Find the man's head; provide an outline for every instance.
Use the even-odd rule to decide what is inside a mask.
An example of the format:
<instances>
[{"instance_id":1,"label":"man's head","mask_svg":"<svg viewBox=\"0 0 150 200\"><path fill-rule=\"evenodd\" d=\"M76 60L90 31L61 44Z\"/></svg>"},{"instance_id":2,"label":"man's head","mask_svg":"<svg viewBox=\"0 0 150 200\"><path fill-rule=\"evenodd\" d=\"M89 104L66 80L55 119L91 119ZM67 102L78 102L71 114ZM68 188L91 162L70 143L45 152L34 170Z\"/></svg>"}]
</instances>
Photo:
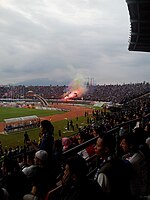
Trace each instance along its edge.
<instances>
[{"instance_id":1,"label":"man's head","mask_svg":"<svg viewBox=\"0 0 150 200\"><path fill-rule=\"evenodd\" d=\"M64 172L63 180L65 181L69 179L71 179L73 181L77 180L81 180L84 179L89 171L88 172L88 167L86 163L85 159L78 155L76 155L74 156L69 158L65 161Z\"/></svg>"},{"instance_id":2,"label":"man's head","mask_svg":"<svg viewBox=\"0 0 150 200\"><path fill-rule=\"evenodd\" d=\"M35 155L35 164L39 164L37 165L44 164L48 159L48 153L44 150L40 150L36 152Z\"/></svg>"},{"instance_id":3,"label":"man's head","mask_svg":"<svg viewBox=\"0 0 150 200\"><path fill-rule=\"evenodd\" d=\"M95 148L95 152L98 156L102 157L106 157L114 154L115 153L115 149L116 145L115 138L111 133L102 133L104 134L100 134L97 140Z\"/></svg>"}]
</instances>

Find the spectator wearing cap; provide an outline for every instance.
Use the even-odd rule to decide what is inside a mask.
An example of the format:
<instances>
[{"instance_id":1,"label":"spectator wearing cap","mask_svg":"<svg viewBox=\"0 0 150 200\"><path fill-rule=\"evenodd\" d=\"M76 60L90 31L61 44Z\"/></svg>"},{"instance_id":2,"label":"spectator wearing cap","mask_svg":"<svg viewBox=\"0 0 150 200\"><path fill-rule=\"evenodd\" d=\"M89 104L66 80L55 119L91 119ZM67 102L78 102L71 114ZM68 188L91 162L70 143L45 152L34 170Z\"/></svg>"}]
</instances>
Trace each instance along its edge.
<instances>
[{"instance_id":1,"label":"spectator wearing cap","mask_svg":"<svg viewBox=\"0 0 150 200\"><path fill-rule=\"evenodd\" d=\"M48 120L43 120L42 122L41 120L40 127L41 128L40 135L41 135L40 140L38 146L34 145L35 144L31 141L28 142L36 151L41 150L43 150L47 152L48 154L48 158L47 163L48 163L51 174L51 178L53 175L53 180L56 179L55 167L54 156L54 127L50 121Z\"/></svg>"},{"instance_id":2,"label":"spectator wearing cap","mask_svg":"<svg viewBox=\"0 0 150 200\"><path fill-rule=\"evenodd\" d=\"M24 171L29 181L30 188L29 193L33 195L34 196L38 197L40 199L44 199L47 192L49 190L53 187L55 186L53 179L51 176L51 175L48 164L47 165L48 157L48 153L44 150L40 150L35 153L34 164ZM24 198L24 199L29 197L30 196L32 195L26 195Z\"/></svg>"}]
</instances>

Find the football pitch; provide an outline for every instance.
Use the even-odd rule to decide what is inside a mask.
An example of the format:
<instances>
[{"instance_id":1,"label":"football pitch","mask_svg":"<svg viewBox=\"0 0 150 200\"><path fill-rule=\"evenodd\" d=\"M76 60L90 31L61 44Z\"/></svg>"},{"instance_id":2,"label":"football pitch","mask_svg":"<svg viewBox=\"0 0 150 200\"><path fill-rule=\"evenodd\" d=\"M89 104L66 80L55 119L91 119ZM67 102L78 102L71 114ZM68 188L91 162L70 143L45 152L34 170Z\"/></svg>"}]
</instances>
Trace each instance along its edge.
<instances>
[{"instance_id":1,"label":"football pitch","mask_svg":"<svg viewBox=\"0 0 150 200\"><path fill-rule=\"evenodd\" d=\"M4 119L15 118L19 117L30 116L35 115L39 117L43 117L55 115L60 115L64 113L66 113L66 111L54 110L41 110L24 108L0 107L0 121L4 123ZM33 129L29 129L16 132L12 132L8 134L0 134L0 140L4 150L5 148L7 149L10 147L14 148L17 146L23 146L24 144L24 134L26 130L31 140L37 140L38 142L40 130L39 128L31 128ZM54 122L51 123L54 125L54 135L55 139L57 139L61 137L68 137L68 136L76 134L78 131L76 125L74 131L70 129L71 130L67 130L67 121L66 119L58 121ZM72 120L74 124L77 124L78 123L78 125L80 128L84 127L87 123L86 119L84 116L78 117L78 121L77 120L75 115L74 118ZM61 134L61 135L59 134L60 132Z\"/></svg>"},{"instance_id":2,"label":"football pitch","mask_svg":"<svg viewBox=\"0 0 150 200\"><path fill-rule=\"evenodd\" d=\"M8 107L0 107L0 122L2 122L5 120L3 119L15 118L19 117L30 116L35 115L39 117L48 116L52 116L52 115L64 113L64 111L56 110L47 110L28 108L24 108Z\"/></svg>"}]
</instances>

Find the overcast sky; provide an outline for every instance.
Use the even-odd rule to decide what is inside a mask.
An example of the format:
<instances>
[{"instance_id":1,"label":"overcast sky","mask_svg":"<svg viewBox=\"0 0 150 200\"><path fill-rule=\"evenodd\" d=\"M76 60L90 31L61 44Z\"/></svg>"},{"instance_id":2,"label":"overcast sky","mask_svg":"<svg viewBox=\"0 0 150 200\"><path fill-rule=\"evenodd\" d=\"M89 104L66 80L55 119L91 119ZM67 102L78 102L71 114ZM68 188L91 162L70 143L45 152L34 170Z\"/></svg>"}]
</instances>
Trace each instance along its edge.
<instances>
[{"instance_id":1,"label":"overcast sky","mask_svg":"<svg viewBox=\"0 0 150 200\"><path fill-rule=\"evenodd\" d=\"M112 84L135 83L144 81L149 82L150 78L150 54L145 52L136 52L128 51L128 43L130 32L130 23L126 0L116 0L112 1L108 0L0 0L0 84L13 84L27 80L38 79L47 79L59 82L70 81L79 76L91 80L96 84Z\"/></svg>"}]
</instances>

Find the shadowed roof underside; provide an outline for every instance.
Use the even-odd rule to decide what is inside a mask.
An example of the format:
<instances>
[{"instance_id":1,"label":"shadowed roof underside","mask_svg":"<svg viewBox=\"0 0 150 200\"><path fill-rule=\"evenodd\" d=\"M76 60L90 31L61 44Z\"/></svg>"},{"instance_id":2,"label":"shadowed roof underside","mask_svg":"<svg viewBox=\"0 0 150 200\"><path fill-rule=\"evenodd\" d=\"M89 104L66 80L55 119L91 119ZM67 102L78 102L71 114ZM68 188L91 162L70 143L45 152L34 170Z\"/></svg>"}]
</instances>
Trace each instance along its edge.
<instances>
[{"instance_id":1,"label":"shadowed roof underside","mask_svg":"<svg viewBox=\"0 0 150 200\"><path fill-rule=\"evenodd\" d=\"M130 19L131 28L130 33L128 50L131 51L137 51L150 52L150 0L126 0L128 8Z\"/></svg>"}]
</instances>

